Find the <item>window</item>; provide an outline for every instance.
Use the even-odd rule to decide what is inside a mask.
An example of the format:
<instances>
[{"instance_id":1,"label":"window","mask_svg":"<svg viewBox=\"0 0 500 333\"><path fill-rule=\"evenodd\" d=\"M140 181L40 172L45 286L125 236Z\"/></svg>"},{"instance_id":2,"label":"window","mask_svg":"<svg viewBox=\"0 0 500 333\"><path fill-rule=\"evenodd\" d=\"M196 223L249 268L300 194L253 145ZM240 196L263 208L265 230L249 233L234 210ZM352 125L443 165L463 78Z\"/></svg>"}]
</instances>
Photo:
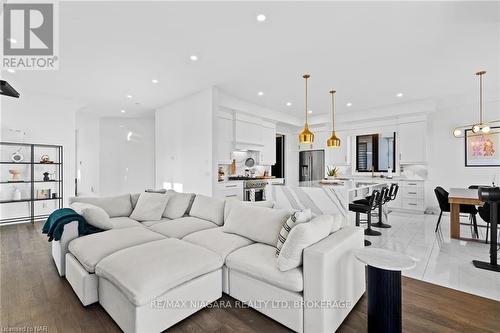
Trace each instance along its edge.
<instances>
[{"instance_id":1,"label":"window","mask_svg":"<svg viewBox=\"0 0 500 333\"><path fill-rule=\"evenodd\" d=\"M356 136L356 171L361 172L371 172L373 168L373 172L386 172L390 169L395 170L395 141L396 133L393 133L392 136L382 136L379 134L373 134Z\"/></svg>"}]
</instances>

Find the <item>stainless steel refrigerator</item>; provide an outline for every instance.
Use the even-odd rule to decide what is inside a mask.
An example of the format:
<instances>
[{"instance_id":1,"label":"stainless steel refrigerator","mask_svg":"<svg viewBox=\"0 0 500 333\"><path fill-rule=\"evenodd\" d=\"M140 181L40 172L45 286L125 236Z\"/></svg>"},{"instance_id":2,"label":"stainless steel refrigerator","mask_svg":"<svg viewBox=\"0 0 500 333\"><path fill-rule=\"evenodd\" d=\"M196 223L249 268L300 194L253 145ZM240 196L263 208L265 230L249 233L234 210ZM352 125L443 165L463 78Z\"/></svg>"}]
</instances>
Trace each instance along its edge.
<instances>
[{"instance_id":1,"label":"stainless steel refrigerator","mask_svg":"<svg viewBox=\"0 0 500 333\"><path fill-rule=\"evenodd\" d=\"M301 151L299 154L299 181L309 181L320 180L325 177L324 150L315 150L311 151Z\"/></svg>"}]
</instances>

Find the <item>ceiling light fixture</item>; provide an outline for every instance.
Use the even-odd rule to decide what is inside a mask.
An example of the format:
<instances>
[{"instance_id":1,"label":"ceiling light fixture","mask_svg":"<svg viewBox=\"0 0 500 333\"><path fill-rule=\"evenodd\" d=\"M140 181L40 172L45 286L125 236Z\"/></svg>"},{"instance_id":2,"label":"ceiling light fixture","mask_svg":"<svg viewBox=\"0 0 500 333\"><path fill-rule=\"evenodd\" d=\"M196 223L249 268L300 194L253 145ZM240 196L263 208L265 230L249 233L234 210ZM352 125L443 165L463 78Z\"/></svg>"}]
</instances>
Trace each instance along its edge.
<instances>
[{"instance_id":1,"label":"ceiling light fixture","mask_svg":"<svg viewBox=\"0 0 500 333\"><path fill-rule=\"evenodd\" d=\"M126 111L122 109L121 112L122 113L126 113Z\"/></svg>"},{"instance_id":2,"label":"ceiling light fixture","mask_svg":"<svg viewBox=\"0 0 500 333\"><path fill-rule=\"evenodd\" d=\"M351 101L350 103L349 101L346 105L347 107L351 107L352 105Z\"/></svg>"},{"instance_id":3,"label":"ceiling light fixture","mask_svg":"<svg viewBox=\"0 0 500 333\"><path fill-rule=\"evenodd\" d=\"M300 134L299 135L299 143L302 144L310 144L314 142L314 134L309 130L308 123L308 80L311 76L308 74L304 74L303 77L305 80L305 121L304 128Z\"/></svg>"},{"instance_id":4,"label":"ceiling light fixture","mask_svg":"<svg viewBox=\"0 0 500 333\"><path fill-rule=\"evenodd\" d=\"M190 58L190 60L194 62L198 60L198 56L194 55L191 55Z\"/></svg>"},{"instance_id":5,"label":"ceiling light fixture","mask_svg":"<svg viewBox=\"0 0 500 333\"><path fill-rule=\"evenodd\" d=\"M487 122L484 121L483 116L484 112L483 87L483 77L486 73L486 71L480 71L475 73L479 78L479 123L471 125L466 125L457 127L453 131L453 135L456 137L461 137L465 136L466 132L470 131L475 134L482 134L480 133L486 134L490 133L494 124L496 129L498 124L500 126L500 119Z\"/></svg>"},{"instance_id":6,"label":"ceiling light fixture","mask_svg":"<svg viewBox=\"0 0 500 333\"><path fill-rule=\"evenodd\" d=\"M152 79L152 83L156 84L160 81L158 79Z\"/></svg>"},{"instance_id":7,"label":"ceiling light fixture","mask_svg":"<svg viewBox=\"0 0 500 333\"><path fill-rule=\"evenodd\" d=\"M399 98L403 97L403 93L398 93L396 96Z\"/></svg>"},{"instance_id":8,"label":"ceiling light fixture","mask_svg":"<svg viewBox=\"0 0 500 333\"><path fill-rule=\"evenodd\" d=\"M258 22L264 22L266 20L266 16L263 14L258 14L256 18Z\"/></svg>"},{"instance_id":9,"label":"ceiling light fixture","mask_svg":"<svg viewBox=\"0 0 500 333\"><path fill-rule=\"evenodd\" d=\"M331 137L327 140L327 146L330 147L340 147L340 143L341 143L340 139L336 136L335 129L335 95L336 91L332 89L329 93L331 94L332 115L332 133Z\"/></svg>"},{"instance_id":10,"label":"ceiling light fixture","mask_svg":"<svg viewBox=\"0 0 500 333\"><path fill-rule=\"evenodd\" d=\"M258 94L259 96L263 96L265 94L261 91L259 91Z\"/></svg>"},{"instance_id":11,"label":"ceiling light fixture","mask_svg":"<svg viewBox=\"0 0 500 333\"><path fill-rule=\"evenodd\" d=\"M126 98L131 99L132 99L133 96L129 94L130 95L126 95Z\"/></svg>"},{"instance_id":12,"label":"ceiling light fixture","mask_svg":"<svg viewBox=\"0 0 500 333\"><path fill-rule=\"evenodd\" d=\"M308 110L308 114L312 114L314 112L312 110Z\"/></svg>"},{"instance_id":13,"label":"ceiling light fixture","mask_svg":"<svg viewBox=\"0 0 500 333\"><path fill-rule=\"evenodd\" d=\"M292 106L292 103L291 102L287 102L286 105L286 106L290 107L288 106Z\"/></svg>"}]
</instances>

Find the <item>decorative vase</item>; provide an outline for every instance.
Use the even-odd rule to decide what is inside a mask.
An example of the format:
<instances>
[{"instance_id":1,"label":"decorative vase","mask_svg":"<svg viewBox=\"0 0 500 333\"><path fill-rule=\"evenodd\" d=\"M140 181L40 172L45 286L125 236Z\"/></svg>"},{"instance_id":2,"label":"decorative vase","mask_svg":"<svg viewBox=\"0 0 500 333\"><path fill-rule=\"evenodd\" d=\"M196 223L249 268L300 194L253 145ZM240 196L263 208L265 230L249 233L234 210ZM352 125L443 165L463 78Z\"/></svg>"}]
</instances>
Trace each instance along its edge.
<instances>
[{"instance_id":1,"label":"decorative vase","mask_svg":"<svg viewBox=\"0 0 500 333\"><path fill-rule=\"evenodd\" d=\"M15 188L13 193L12 200L21 200L21 191L17 188Z\"/></svg>"}]
</instances>

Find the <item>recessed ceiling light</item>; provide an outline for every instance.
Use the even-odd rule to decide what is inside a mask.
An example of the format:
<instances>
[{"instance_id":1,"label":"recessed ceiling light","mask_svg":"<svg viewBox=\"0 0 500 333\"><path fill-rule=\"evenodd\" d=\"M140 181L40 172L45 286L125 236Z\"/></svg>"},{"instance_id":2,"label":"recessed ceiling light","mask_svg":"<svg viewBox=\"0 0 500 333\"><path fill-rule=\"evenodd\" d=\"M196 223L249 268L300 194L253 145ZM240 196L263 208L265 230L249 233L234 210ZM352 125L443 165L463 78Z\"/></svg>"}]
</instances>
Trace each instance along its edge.
<instances>
[{"instance_id":1,"label":"recessed ceiling light","mask_svg":"<svg viewBox=\"0 0 500 333\"><path fill-rule=\"evenodd\" d=\"M263 96L265 94L261 91L259 91L258 94L259 96Z\"/></svg>"},{"instance_id":2,"label":"recessed ceiling light","mask_svg":"<svg viewBox=\"0 0 500 333\"><path fill-rule=\"evenodd\" d=\"M159 82L158 79L152 79L152 83L157 84Z\"/></svg>"},{"instance_id":3,"label":"recessed ceiling light","mask_svg":"<svg viewBox=\"0 0 500 333\"><path fill-rule=\"evenodd\" d=\"M403 93L398 93L396 96L399 98L403 97Z\"/></svg>"},{"instance_id":4,"label":"recessed ceiling light","mask_svg":"<svg viewBox=\"0 0 500 333\"><path fill-rule=\"evenodd\" d=\"M266 16L263 14L258 14L260 15L257 15L256 19L258 20L256 21L263 22L266 20Z\"/></svg>"},{"instance_id":5,"label":"recessed ceiling light","mask_svg":"<svg viewBox=\"0 0 500 333\"><path fill-rule=\"evenodd\" d=\"M14 73L17 72L13 69L10 68L6 70L10 73Z\"/></svg>"},{"instance_id":6,"label":"recessed ceiling light","mask_svg":"<svg viewBox=\"0 0 500 333\"><path fill-rule=\"evenodd\" d=\"M131 95L126 95L126 98L130 99L134 96Z\"/></svg>"},{"instance_id":7,"label":"recessed ceiling light","mask_svg":"<svg viewBox=\"0 0 500 333\"><path fill-rule=\"evenodd\" d=\"M352 105L351 101L350 103L349 101L346 105L347 107L351 107Z\"/></svg>"},{"instance_id":8,"label":"recessed ceiling light","mask_svg":"<svg viewBox=\"0 0 500 333\"><path fill-rule=\"evenodd\" d=\"M122 109L121 112L121 113L125 113L126 111Z\"/></svg>"},{"instance_id":9,"label":"recessed ceiling light","mask_svg":"<svg viewBox=\"0 0 500 333\"><path fill-rule=\"evenodd\" d=\"M17 40L13 38L9 38L8 41L14 44L17 43Z\"/></svg>"},{"instance_id":10,"label":"recessed ceiling light","mask_svg":"<svg viewBox=\"0 0 500 333\"><path fill-rule=\"evenodd\" d=\"M308 114L312 114L313 111L312 110L308 110Z\"/></svg>"},{"instance_id":11,"label":"recessed ceiling light","mask_svg":"<svg viewBox=\"0 0 500 333\"><path fill-rule=\"evenodd\" d=\"M292 103L291 102L287 102L286 105L287 106L292 106Z\"/></svg>"},{"instance_id":12,"label":"recessed ceiling light","mask_svg":"<svg viewBox=\"0 0 500 333\"><path fill-rule=\"evenodd\" d=\"M198 56L194 55L191 55L190 58L190 60L194 62L198 60Z\"/></svg>"}]
</instances>

